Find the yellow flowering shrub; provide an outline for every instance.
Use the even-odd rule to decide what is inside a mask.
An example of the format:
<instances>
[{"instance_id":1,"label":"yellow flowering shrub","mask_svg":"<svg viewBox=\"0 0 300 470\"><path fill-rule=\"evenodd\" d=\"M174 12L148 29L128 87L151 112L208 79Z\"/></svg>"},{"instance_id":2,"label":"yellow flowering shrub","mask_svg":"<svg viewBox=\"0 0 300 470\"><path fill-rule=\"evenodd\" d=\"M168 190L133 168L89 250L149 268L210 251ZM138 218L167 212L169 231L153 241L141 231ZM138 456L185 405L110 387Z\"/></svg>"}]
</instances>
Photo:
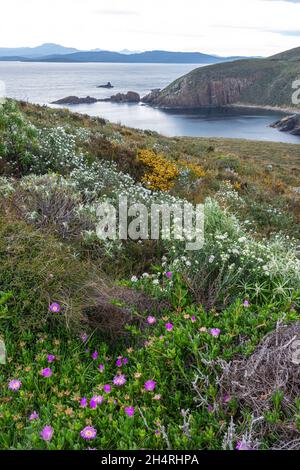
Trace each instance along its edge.
<instances>
[{"instance_id":1,"label":"yellow flowering shrub","mask_svg":"<svg viewBox=\"0 0 300 470\"><path fill-rule=\"evenodd\" d=\"M185 169L189 169L194 177L199 178L205 177L206 175L206 173L202 166L196 163L192 163L184 161L179 161L179 162L182 166Z\"/></svg>"},{"instance_id":2,"label":"yellow flowering shrub","mask_svg":"<svg viewBox=\"0 0 300 470\"><path fill-rule=\"evenodd\" d=\"M180 172L178 168L174 163L169 161L165 158L163 154L157 154L151 150L140 150L138 153L138 161L144 164L149 170L143 175L142 181L147 184L148 188L153 190L157 190L168 191L174 187L176 178L178 177Z\"/></svg>"}]
</instances>

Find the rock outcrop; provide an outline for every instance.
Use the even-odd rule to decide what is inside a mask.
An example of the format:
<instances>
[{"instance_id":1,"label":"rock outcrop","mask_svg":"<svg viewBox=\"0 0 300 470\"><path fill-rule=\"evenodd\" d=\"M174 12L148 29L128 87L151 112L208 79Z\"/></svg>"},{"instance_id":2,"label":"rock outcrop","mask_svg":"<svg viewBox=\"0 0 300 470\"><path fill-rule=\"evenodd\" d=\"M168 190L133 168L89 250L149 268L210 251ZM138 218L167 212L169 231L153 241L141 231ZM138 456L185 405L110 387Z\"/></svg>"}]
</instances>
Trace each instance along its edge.
<instances>
[{"instance_id":1,"label":"rock outcrop","mask_svg":"<svg viewBox=\"0 0 300 470\"><path fill-rule=\"evenodd\" d=\"M142 102L151 104L156 101L159 97L161 90L162 89L153 89L149 94L142 98Z\"/></svg>"},{"instance_id":2,"label":"rock outcrop","mask_svg":"<svg viewBox=\"0 0 300 470\"><path fill-rule=\"evenodd\" d=\"M269 126L275 128L282 132L287 132L293 135L295 135L300 136L300 114L296 114L294 115L288 116L278 121L277 121Z\"/></svg>"},{"instance_id":3,"label":"rock outcrop","mask_svg":"<svg viewBox=\"0 0 300 470\"><path fill-rule=\"evenodd\" d=\"M140 103L140 96L137 92L130 91L125 94L119 93L110 97L111 98L98 99L88 96L84 98L80 98L76 96L69 96L65 98L53 102L50 104L67 105L90 104L98 102L106 102L121 103L119 104L126 103Z\"/></svg>"},{"instance_id":4,"label":"rock outcrop","mask_svg":"<svg viewBox=\"0 0 300 470\"><path fill-rule=\"evenodd\" d=\"M242 92L255 82L255 76L244 78L227 77L218 79L204 80L197 84L190 81L190 77L186 76L175 84L170 89L166 89L161 92L157 90L153 91L141 100L144 102L158 107L171 108L190 108L213 107L220 107L233 104L239 102Z\"/></svg>"},{"instance_id":5,"label":"rock outcrop","mask_svg":"<svg viewBox=\"0 0 300 470\"><path fill-rule=\"evenodd\" d=\"M112 82L106 82L108 83L104 85L100 85L96 88L101 88L110 89L115 87L110 83Z\"/></svg>"},{"instance_id":6,"label":"rock outcrop","mask_svg":"<svg viewBox=\"0 0 300 470\"><path fill-rule=\"evenodd\" d=\"M128 91L126 94L120 93L117 94L110 97L109 101L117 103L139 103L140 101L140 95L137 93L132 91Z\"/></svg>"},{"instance_id":7,"label":"rock outcrop","mask_svg":"<svg viewBox=\"0 0 300 470\"><path fill-rule=\"evenodd\" d=\"M95 98L88 96L84 98L80 98L76 96L68 96L68 97L52 102L51 104L65 105L69 105L88 104L92 104L97 102L98 100Z\"/></svg>"}]
</instances>

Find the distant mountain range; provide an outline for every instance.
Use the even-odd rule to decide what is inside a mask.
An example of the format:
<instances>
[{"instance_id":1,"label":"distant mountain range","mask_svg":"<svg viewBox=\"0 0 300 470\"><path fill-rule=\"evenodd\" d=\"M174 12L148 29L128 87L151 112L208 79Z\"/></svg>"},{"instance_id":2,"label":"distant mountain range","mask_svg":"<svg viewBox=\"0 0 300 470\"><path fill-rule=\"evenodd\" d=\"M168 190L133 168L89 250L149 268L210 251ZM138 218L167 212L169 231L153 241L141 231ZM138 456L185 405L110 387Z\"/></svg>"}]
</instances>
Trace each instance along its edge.
<instances>
[{"instance_id":1,"label":"distant mountain range","mask_svg":"<svg viewBox=\"0 0 300 470\"><path fill-rule=\"evenodd\" d=\"M119 52L115 52L102 50L82 51L72 48L68 48L54 44L44 44L34 48L23 47L21 48L0 48L0 61L45 62L82 63L90 62L99 63L103 62L118 63L167 63L190 64L212 64L231 61L243 58L241 57L221 57L205 54L198 52L172 52L159 50L155 51L137 52L133 52L126 50Z\"/></svg>"},{"instance_id":2,"label":"distant mountain range","mask_svg":"<svg viewBox=\"0 0 300 470\"><path fill-rule=\"evenodd\" d=\"M47 43L40 46L31 48L30 47L10 48L0 48L0 58L10 58L14 57L27 58L37 58L52 55L70 54L73 53L78 52L78 50L74 48L70 48L55 44Z\"/></svg>"}]
</instances>

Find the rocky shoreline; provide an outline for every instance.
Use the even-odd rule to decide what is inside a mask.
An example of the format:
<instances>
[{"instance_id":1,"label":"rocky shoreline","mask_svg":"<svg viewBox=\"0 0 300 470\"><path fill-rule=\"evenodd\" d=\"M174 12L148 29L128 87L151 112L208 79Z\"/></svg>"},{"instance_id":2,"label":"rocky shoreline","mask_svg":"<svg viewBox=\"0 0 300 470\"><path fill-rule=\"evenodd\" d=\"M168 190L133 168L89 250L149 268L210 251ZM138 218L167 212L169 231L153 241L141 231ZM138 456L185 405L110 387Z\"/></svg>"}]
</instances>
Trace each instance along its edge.
<instances>
[{"instance_id":1,"label":"rocky shoreline","mask_svg":"<svg viewBox=\"0 0 300 470\"><path fill-rule=\"evenodd\" d=\"M270 127L277 129L282 132L287 132L293 135L300 136L300 113L285 117L283 119L279 120L272 124L271 125Z\"/></svg>"},{"instance_id":2,"label":"rocky shoreline","mask_svg":"<svg viewBox=\"0 0 300 470\"><path fill-rule=\"evenodd\" d=\"M141 102L150 106L165 109L169 107L165 106L160 106L155 104L156 98L160 95L161 91L160 89L154 89L142 99L138 93L129 90L127 93L118 93L108 98L100 99L88 96L86 97L69 96L51 103L52 104L73 106L71 105L88 104L93 104L99 102L110 102L119 104L130 103L137 104ZM292 108L252 105L237 103L238 104L225 105L224 108L239 108L262 109L273 111L279 111L288 114L287 116L271 124L270 127L274 128L282 132L287 132L293 135L300 136L300 111ZM199 106L199 110L205 108L204 106ZM207 108L211 108L214 106L206 106ZM175 108L172 106L168 109Z\"/></svg>"},{"instance_id":3,"label":"rocky shoreline","mask_svg":"<svg viewBox=\"0 0 300 470\"><path fill-rule=\"evenodd\" d=\"M103 99L99 99L89 96L80 98L76 96L69 96L55 101L50 104L59 105L70 105L89 104L93 104L99 102L106 102L121 103L119 104L126 103L139 103L141 100L140 96L137 92L129 91L126 93L118 93L108 98Z\"/></svg>"}]
</instances>

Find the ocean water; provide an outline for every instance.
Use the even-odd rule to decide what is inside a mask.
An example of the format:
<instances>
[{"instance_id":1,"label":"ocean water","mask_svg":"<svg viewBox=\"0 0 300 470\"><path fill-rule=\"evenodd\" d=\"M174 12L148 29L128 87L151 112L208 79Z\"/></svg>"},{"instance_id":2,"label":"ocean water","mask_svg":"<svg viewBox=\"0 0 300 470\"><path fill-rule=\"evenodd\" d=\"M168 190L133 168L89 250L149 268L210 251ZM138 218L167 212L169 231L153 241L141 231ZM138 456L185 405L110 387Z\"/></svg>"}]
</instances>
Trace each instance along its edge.
<instances>
[{"instance_id":1,"label":"ocean water","mask_svg":"<svg viewBox=\"0 0 300 470\"><path fill-rule=\"evenodd\" d=\"M0 62L0 80L5 83L6 96L39 104L47 104L70 95L84 97L88 95L100 99L106 98L119 92L136 91L142 96L148 93L151 89L164 87L177 78L198 67L194 64L96 64L90 63L82 64ZM192 136L238 138L257 140L296 143L300 144L300 138L268 127L271 123L283 117L284 113L256 109L236 108L213 110L158 110L142 104L118 104L105 102L88 105L69 106L73 111L88 114L92 116L100 116L113 122L119 123L132 127L153 130L168 136ZM115 86L110 90L97 88L97 85L105 84L109 81Z\"/></svg>"}]
</instances>

